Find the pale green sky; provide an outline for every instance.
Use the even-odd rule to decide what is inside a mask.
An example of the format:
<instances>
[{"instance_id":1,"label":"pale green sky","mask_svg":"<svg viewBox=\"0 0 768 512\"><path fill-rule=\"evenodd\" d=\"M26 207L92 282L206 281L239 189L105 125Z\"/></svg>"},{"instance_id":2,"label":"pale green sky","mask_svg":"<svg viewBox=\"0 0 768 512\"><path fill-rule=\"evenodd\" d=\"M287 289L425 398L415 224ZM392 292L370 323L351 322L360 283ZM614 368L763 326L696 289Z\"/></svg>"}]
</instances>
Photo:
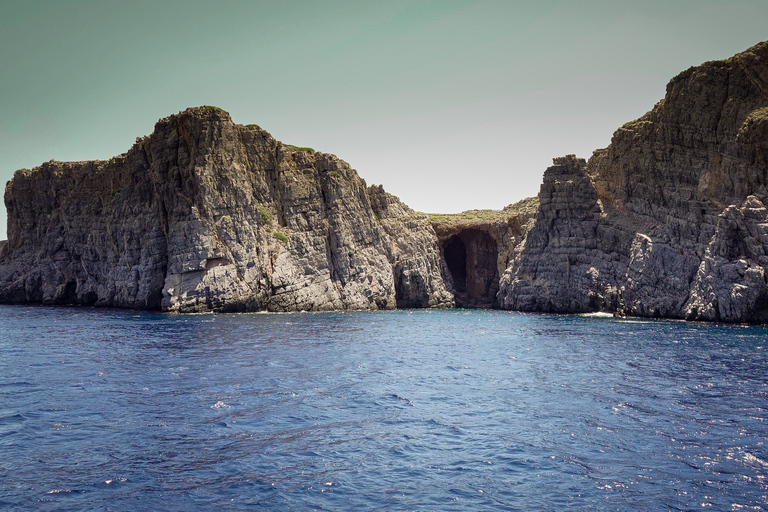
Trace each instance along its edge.
<instances>
[{"instance_id":1,"label":"pale green sky","mask_svg":"<svg viewBox=\"0 0 768 512\"><path fill-rule=\"evenodd\" d=\"M474 208L499 208L538 192L541 176L553 157L572 152L583 157L608 144L614 129L648 111L664 94L666 82L680 71L704 61L728 57L768 38L768 3L764 0L727 2L702 0L588 1L203 1L29 1L1 0L0 5L0 181L7 182L18 168L32 168L48 160L104 159L127 151L137 137L149 134L158 119L192 106L210 104L226 109L239 124L257 123L282 141L336 154L350 163L369 184L380 183L418 211L453 212ZM5 238L5 209L0 214L0 240Z\"/></svg>"}]
</instances>

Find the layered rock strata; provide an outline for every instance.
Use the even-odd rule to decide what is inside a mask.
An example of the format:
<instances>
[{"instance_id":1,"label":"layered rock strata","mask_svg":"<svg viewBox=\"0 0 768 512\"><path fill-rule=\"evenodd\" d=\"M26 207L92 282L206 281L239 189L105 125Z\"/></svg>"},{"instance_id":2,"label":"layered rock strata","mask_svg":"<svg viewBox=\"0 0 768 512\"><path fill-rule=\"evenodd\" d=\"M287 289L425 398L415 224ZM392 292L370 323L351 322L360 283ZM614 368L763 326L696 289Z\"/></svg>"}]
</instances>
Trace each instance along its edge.
<instances>
[{"instance_id":1,"label":"layered rock strata","mask_svg":"<svg viewBox=\"0 0 768 512\"><path fill-rule=\"evenodd\" d=\"M0 246L0 303L82 304L185 312L206 311L389 309L397 306L452 306L454 298L442 282L438 240L426 219L418 217L381 189L370 189L349 165L335 156L282 144L256 125L235 125L225 111L212 107L199 107L159 120L152 135L139 139L127 153L106 161L64 163L51 161L31 170L19 170L5 188L9 239Z\"/></svg>"},{"instance_id":2,"label":"layered rock strata","mask_svg":"<svg viewBox=\"0 0 768 512\"><path fill-rule=\"evenodd\" d=\"M615 283L607 283L599 277L611 273L614 258L600 247L608 234L599 229L601 212L596 192L586 172L586 162L572 155L554 159L554 165L546 170L539 196L540 203L535 222L528 232L519 255L502 276L499 296L500 306L505 309L551 312L581 312L595 310L606 306L606 302L615 301Z\"/></svg>"},{"instance_id":3,"label":"layered rock strata","mask_svg":"<svg viewBox=\"0 0 768 512\"><path fill-rule=\"evenodd\" d=\"M451 307L455 305L451 286L446 284L448 272L441 255L434 230L431 226L427 215L415 212L396 197L386 192L381 185L372 185L368 190L370 201L373 211L381 226L388 236L387 255L392 266L394 274L397 308Z\"/></svg>"},{"instance_id":4,"label":"layered rock strata","mask_svg":"<svg viewBox=\"0 0 768 512\"><path fill-rule=\"evenodd\" d=\"M607 149L596 151L588 163L571 157L555 159L555 165L546 171L539 196L541 205L534 224L514 262L501 278L499 301L502 308L535 311L580 312L603 310L628 315L742 322L768 320L766 220L764 202L768 184L768 43L763 43L729 59L704 64L681 73L668 84L665 98L643 117L618 129Z\"/></svg>"}]
</instances>

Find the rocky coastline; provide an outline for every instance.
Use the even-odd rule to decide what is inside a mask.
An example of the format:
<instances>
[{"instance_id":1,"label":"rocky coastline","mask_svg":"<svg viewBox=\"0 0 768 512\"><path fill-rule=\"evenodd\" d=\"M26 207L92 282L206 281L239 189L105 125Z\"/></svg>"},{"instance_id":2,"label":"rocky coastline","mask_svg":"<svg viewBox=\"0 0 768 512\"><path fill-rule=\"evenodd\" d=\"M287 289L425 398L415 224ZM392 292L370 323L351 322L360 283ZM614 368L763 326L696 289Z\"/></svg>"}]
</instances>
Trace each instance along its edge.
<instances>
[{"instance_id":1,"label":"rocky coastline","mask_svg":"<svg viewBox=\"0 0 768 512\"><path fill-rule=\"evenodd\" d=\"M152 134L139 139L128 152L106 161L48 162L34 169L19 169L5 188L9 240L0 242L0 303L72 304L185 312L222 311L309 311L445 307L472 307L555 313L609 312L619 315L731 322L768 322L768 43L761 43L731 58L690 68L669 81L665 97L649 113L617 129L608 148L596 151L588 161L569 155L557 158L545 172L539 195L499 211L481 210L452 215L417 213L379 186L370 186L345 162L334 155L284 144L256 125L236 125L225 111L214 107L191 108L158 121Z\"/></svg>"}]
</instances>

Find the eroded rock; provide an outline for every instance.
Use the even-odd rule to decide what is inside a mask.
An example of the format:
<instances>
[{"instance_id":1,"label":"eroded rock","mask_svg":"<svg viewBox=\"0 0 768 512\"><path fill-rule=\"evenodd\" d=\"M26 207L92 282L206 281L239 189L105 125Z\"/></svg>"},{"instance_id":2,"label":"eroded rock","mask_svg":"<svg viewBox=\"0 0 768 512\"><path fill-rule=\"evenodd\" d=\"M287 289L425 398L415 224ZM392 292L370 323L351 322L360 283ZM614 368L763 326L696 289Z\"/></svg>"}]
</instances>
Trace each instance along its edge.
<instances>
[{"instance_id":1,"label":"eroded rock","mask_svg":"<svg viewBox=\"0 0 768 512\"><path fill-rule=\"evenodd\" d=\"M762 199L768 190L768 43L762 43L727 60L707 63L687 70L668 83L666 96L649 113L617 130L608 149L596 151L586 166L572 158L555 160L555 166L546 171L540 194L541 208L517 258L502 276L498 302L503 308L533 311L579 312L603 310L623 315L746 322L768 320L765 277L766 240L762 231L766 221Z\"/></svg>"},{"instance_id":2,"label":"eroded rock","mask_svg":"<svg viewBox=\"0 0 768 512\"><path fill-rule=\"evenodd\" d=\"M538 206L538 201L534 198L529 198L499 210L471 210L456 214L430 214L431 223L439 239L447 272L443 272L447 288L454 293L456 305L460 307L479 308L498 307L497 294L499 287L499 277L515 258L527 231L532 227Z\"/></svg>"},{"instance_id":3,"label":"eroded rock","mask_svg":"<svg viewBox=\"0 0 768 512\"><path fill-rule=\"evenodd\" d=\"M391 309L397 305L444 306L453 303L440 278L439 248L437 238L426 220L412 219L405 206L377 209L385 220L376 219L366 184L348 164L335 156L282 144L259 127L235 125L225 111L212 107L199 107L159 120L152 135L139 139L127 153L106 161L65 163L51 161L35 169L18 171L5 189L9 239L0 252L0 301L13 303L74 304L158 309L183 312L204 311Z\"/></svg>"}]
</instances>

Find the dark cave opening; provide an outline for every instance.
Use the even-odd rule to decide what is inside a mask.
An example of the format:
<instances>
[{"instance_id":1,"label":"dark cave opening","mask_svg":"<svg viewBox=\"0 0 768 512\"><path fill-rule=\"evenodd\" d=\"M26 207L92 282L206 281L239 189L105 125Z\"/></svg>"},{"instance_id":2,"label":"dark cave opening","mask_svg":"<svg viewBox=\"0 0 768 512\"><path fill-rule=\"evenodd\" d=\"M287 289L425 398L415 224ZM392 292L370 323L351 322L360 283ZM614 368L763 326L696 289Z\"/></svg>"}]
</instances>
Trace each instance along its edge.
<instances>
[{"instance_id":1,"label":"dark cave opening","mask_svg":"<svg viewBox=\"0 0 768 512\"><path fill-rule=\"evenodd\" d=\"M472 229L465 229L445 240L443 244L443 253L446 264L453 280L455 298L457 307L476 308L492 308L497 306L496 295L499 289L499 274L497 265L498 253L496 241L488 234L483 231Z\"/></svg>"},{"instance_id":2,"label":"dark cave opening","mask_svg":"<svg viewBox=\"0 0 768 512\"><path fill-rule=\"evenodd\" d=\"M445 260L454 282L454 286L457 292L466 292L466 246L460 237L456 235L452 235L446 242L444 246L444 250Z\"/></svg>"}]
</instances>

